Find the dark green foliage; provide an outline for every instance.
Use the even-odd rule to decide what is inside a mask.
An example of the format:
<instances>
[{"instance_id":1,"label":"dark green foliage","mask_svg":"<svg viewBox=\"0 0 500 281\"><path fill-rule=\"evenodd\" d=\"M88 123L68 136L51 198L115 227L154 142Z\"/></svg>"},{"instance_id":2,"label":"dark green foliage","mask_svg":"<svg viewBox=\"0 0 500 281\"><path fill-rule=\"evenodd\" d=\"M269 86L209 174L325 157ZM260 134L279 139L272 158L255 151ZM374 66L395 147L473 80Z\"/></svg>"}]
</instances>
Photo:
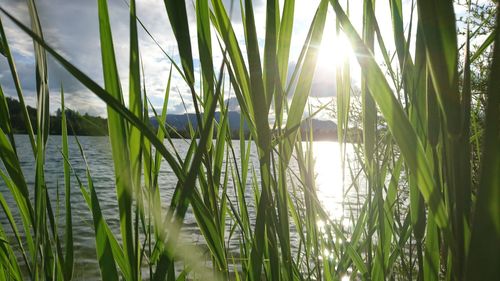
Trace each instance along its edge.
<instances>
[{"instance_id":1,"label":"dark green foliage","mask_svg":"<svg viewBox=\"0 0 500 281\"><path fill-rule=\"evenodd\" d=\"M72 135L74 134L84 136L100 136L107 135L107 123L106 119L100 117L92 116L86 113L83 115L76 111L70 109L66 109L66 117L70 128L68 128L68 135ZM12 124L13 134L26 134L27 132L22 117L21 105L17 100L7 97L6 99L9 110L10 119ZM55 115L50 116L50 134L55 135L61 135L61 122L62 114L60 109L58 109ZM29 106L27 106L27 110L34 129L36 130L36 109Z\"/></svg>"}]
</instances>

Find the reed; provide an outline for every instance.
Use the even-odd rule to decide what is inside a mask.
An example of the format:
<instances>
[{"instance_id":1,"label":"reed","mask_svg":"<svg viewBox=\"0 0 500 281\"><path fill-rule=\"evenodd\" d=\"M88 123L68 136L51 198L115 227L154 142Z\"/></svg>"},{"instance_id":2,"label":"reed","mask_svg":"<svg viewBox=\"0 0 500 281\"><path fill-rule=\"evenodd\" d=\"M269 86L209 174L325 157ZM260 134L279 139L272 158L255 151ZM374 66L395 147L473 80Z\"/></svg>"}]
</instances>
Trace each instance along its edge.
<instances>
[{"instance_id":1,"label":"reed","mask_svg":"<svg viewBox=\"0 0 500 281\"><path fill-rule=\"evenodd\" d=\"M171 65L162 111L158 113L151 104L144 84L138 28L145 28L136 14L136 0L130 0L129 103L125 103L117 66L107 1L97 0L104 88L80 70L44 39L34 0L27 0L32 27L26 26L1 7L1 20L9 19L33 40L37 87L37 127L32 129L8 38L0 21L0 52L6 59L20 100L36 166L34 187L29 185L21 166L4 93L0 86L0 175L15 204L10 205L0 193L2 213L9 225L0 225L0 280L72 280L76 256L70 190L79 188L92 216L97 260L103 280L180 280L203 279L226 280L411 280L494 280L500 278L500 81L500 20L498 3L494 8L495 14L484 21L496 21L490 34L483 37L467 23L463 47L459 47L454 1L389 0L390 15L377 14L375 0L363 0L362 29L349 14L349 1L320 0L298 58L290 58L296 0L266 0L265 43L259 43L252 0L240 0L245 38L237 38L228 10L222 0L195 0L196 27L191 35L185 1L165 1L165 9L178 46L179 62L166 53ZM83 178L73 168L69 157L68 126L64 112L64 92L61 86L62 134L61 160L64 164L64 223L58 220L59 201L49 195L44 172L49 120L48 54L106 104L119 218L119 235L112 231L101 209L89 166ZM336 106L328 105L320 109L335 111L344 177L351 183L343 193L357 196L358 207L345 211L340 221L329 216L316 191L313 135L300 132L308 106L320 46L328 17L335 17L335 32L348 38L356 59L338 65L335 78L337 83ZM165 125L173 71L179 73L190 92L198 125L192 126L186 155L180 156ZM227 107L224 100L226 90L235 95L250 133L250 141L244 141L244 126L240 126L239 150L233 147ZM480 57L488 61L487 106L481 107L474 96L471 65ZM192 212L207 247L192 246L180 237L187 212ZM162 202L159 179L160 167L166 163L177 178L170 202ZM362 141L347 143L349 123L354 118L362 120ZM391 17L394 53L382 35L379 23L383 17ZM353 91L351 65L361 68L361 94ZM193 49L199 54L201 73L195 73ZM228 251L229 240L239 242L239 253ZM252 144L257 148L258 162L255 166L250 157ZM151 130L150 115L159 121L158 131ZM350 110L361 97L360 113ZM82 159L86 162L85 151L75 137ZM216 110L222 113L218 123L214 118ZM290 70L290 60L297 60L296 67ZM349 148L353 148L353 157L346 157ZM227 195L234 188L235 201Z\"/></svg>"}]
</instances>

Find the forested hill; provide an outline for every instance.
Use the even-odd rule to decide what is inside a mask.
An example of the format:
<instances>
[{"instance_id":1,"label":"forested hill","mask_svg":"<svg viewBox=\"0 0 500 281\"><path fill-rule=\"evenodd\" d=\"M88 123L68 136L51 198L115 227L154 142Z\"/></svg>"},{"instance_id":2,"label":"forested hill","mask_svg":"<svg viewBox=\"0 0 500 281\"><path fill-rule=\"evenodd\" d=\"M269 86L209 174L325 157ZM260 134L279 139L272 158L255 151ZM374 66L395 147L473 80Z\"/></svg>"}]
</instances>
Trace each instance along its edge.
<instances>
[{"instance_id":1,"label":"forested hill","mask_svg":"<svg viewBox=\"0 0 500 281\"><path fill-rule=\"evenodd\" d=\"M100 136L107 135L107 120L103 118L84 114L83 115L76 111L70 109L66 109L66 113L68 125L68 134L73 135L73 134L87 136ZM21 134L27 133L20 103L18 100L7 97L6 99L9 110L10 118L14 133ZM60 109L58 109L55 116L50 116L50 134L55 135L61 135L61 120L62 114ZM28 115L29 115L34 132L36 133L36 109L29 106L27 106Z\"/></svg>"}]
</instances>

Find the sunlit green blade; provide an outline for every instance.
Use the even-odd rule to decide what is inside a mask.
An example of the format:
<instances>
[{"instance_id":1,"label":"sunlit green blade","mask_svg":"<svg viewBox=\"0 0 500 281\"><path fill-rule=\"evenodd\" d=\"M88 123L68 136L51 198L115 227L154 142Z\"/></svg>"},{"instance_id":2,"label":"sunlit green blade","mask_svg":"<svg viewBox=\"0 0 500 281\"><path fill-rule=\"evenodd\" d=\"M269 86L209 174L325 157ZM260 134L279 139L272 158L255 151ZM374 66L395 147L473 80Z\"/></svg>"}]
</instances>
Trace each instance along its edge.
<instances>
[{"instance_id":1,"label":"sunlit green blade","mask_svg":"<svg viewBox=\"0 0 500 281\"><path fill-rule=\"evenodd\" d=\"M424 259L424 269L423 267L424 275L424 280L427 281L435 280L439 280L439 267L440 263L439 250L439 243L438 230L433 219L430 213L427 226Z\"/></svg>"},{"instance_id":2,"label":"sunlit green blade","mask_svg":"<svg viewBox=\"0 0 500 281\"><path fill-rule=\"evenodd\" d=\"M186 5L184 0L174 1L170 1L166 0L164 1L171 25L173 31L178 45L179 55L181 59L182 65L186 79L186 81L190 86L194 83L194 79L193 60L191 46L191 40L189 30L187 14L186 9Z\"/></svg>"},{"instance_id":3,"label":"sunlit green blade","mask_svg":"<svg viewBox=\"0 0 500 281\"><path fill-rule=\"evenodd\" d=\"M64 168L65 196L65 247L66 254L64 258L65 262L64 267L64 276L66 280L70 280L72 278L74 262L73 235L72 210L71 199L71 183L70 176L71 178L69 162L68 164L65 160L63 164ZM69 159L69 148L68 144L67 123L65 109L64 96L64 92L61 85L61 124L62 146L62 152L64 158Z\"/></svg>"},{"instance_id":4,"label":"sunlit green blade","mask_svg":"<svg viewBox=\"0 0 500 281\"><path fill-rule=\"evenodd\" d=\"M22 242L23 238L20 234L20 232L18 231L16 223L9 206L8 205L3 195L3 194L0 193L0 204L7 219L10 225L17 243L21 251L22 256L29 275L30 273L31 275L31 268L30 264L28 260L28 256L25 250ZM16 188L12 186L13 184L3 173L0 169L0 174L4 180L7 185L11 185L11 189ZM32 234L27 234L30 235Z\"/></svg>"},{"instance_id":5,"label":"sunlit green blade","mask_svg":"<svg viewBox=\"0 0 500 281\"><path fill-rule=\"evenodd\" d=\"M284 100L285 94L283 89L286 89L288 74L290 48L292 37L292 33L294 20L295 0L286 0L283 5L283 10L281 20L279 27L279 32L277 50L277 65L280 82L276 88L274 96L275 105L274 106L276 121L276 125L280 130L283 117Z\"/></svg>"},{"instance_id":6,"label":"sunlit green blade","mask_svg":"<svg viewBox=\"0 0 500 281\"><path fill-rule=\"evenodd\" d=\"M49 239L47 231L47 211L50 211L47 204L47 189L44 172L46 143L48 139L50 119L48 83L47 62L45 50L34 40L34 50L36 66L37 113L37 129L36 142L35 171L35 190L34 194L35 206L34 210L35 220L34 230L35 238L35 249L42 249L41 252L36 251L34 259L36 264L32 273L32 278L51 278L52 273L49 269L51 266L51 253L48 243ZM34 0L28 1L28 7L32 29L34 33L43 38L42 31L36 7ZM44 251L48 255L42 255Z\"/></svg>"},{"instance_id":7,"label":"sunlit green blade","mask_svg":"<svg viewBox=\"0 0 500 281\"><path fill-rule=\"evenodd\" d=\"M268 247L268 240L273 241L275 235L266 236L266 230L271 231L272 215L270 207L272 203L270 169L270 132L268 118L268 98L265 90L258 42L255 23L253 7L251 1L244 0L244 24L246 40L250 79L250 100L252 104L256 129L255 134L256 142L258 150L261 178L262 194L258 205L256 217L254 243L252 248L250 264L251 271L249 277L252 281L260 278L262 269L261 264L265 249ZM277 278L275 269L273 271L275 278ZM264 227L268 224L268 230Z\"/></svg>"},{"instance_id":8,"label":"sunlit green blade","mask_svg":"<svg viewBox=\"0 0 500 281\"><path fill-rule=\"evenodd\" d=\"M419 1L418 6L421 24L426 46L428 66L436 92L437 100L445 120L446 132L445 136L447 144L445 148L444 162L448 167L444 175L448 189L447 196L450 205L451 223L455 242L450 251L454 257L451 263L453 267L452 271L455 278L460 278L463 274L465 267L464 261L461 257L465 256L465 237L468 226L466 211L470 205L470 182L462 169L462 162L470 160L469 150L462 148L470 142L467 136L460 138L463 134L468 135L468 126L463 123L464 115L468 114L462 106L459 88L457 35L456 30L454 9L452 1Z\"/></svg>"},{"instance_id":9,"label":"sunlit green blade","mask_svg":"<svg viewBox=\"0 0 500 281\"><path fill-rule=\"evenodd\" d=\"M126 122L122 115L115 111L112 107L108 106L108 127L114 165L117 197L120 216L120 228L127 261L130 265L133 281L138 279L134 246L133 229L132 205L134 188L134 183L132 180L132 169L131 165L129 137L130 133L128 130ZM105 88L117 101L123 104L123 100L116 62L107 5L107 0L98 0L99 16L99 25L103 71ZM132 47L130 52L134 52L134 47ZM135 143L136 147L141 143ZM138 116L142 116L141 111ZM130 79L136 79L136 76ZM135 160L140 161L137 157Z\"/></svg>"},{"instance_id":10,"label":"sunlit green blade","mask_svg":"<svg viewBox=\"0 0 500 281\"><path fill-rule=\"evenodd\" d=\"M328 2L322 0L316 12L314 20L311 27L311 41L307 43L307 47L304 60L304 64L302 65L300 75L297 83L297 87L294 92L293 98L288 115L286 125L286 130L291 132L284 144L285 146L285 153L284 158L286 162L291 155L291 153L295 139L296 133L301 123L304 110L310 91L317 58L318 47L321 43L326 16Z\"/></svg>"},{"instance_id":11,"label":"sunlit green blade","mask_svg":"<svg viewBox=\"0 0 500 281\"><path fill-rule=\"evenodd\" d=\"M293 23L293 19L294 1L286 1L283 13L283 27L280 21L279 2L274 0L268 0L266 7L266 28L264 52L264 68L263 72L265 87L265 106L255 104L255 108L260 108L265 110L262 114L269 111L273 98L275 102L275 117L276 121L275 125L280 132L282 127L284 92L286 78L280 76L287 75L288 67L289 45L284 45L290 43L291 39L291 31ZM278 166L280 170L279 183L277 187L273 187L275 194L275 199L277 210L277 215L272 216L268 223L273 223L277 226L273 228L268 227L268 236L275 235L279 236L277 241L273 238L270 239L271 273L273 279L292 280L294 275L292 270L285 271L281 274L280 266L291 269L293 268L291 253L289 219L288 214L285 166L280 164ZM262 132L259 125L259 117L260 113L256 112L257 127L259 132ZM275 178L276 171L274 170L269 173ZM281 256L278 257L278 243ZM266 130L270 125L264 125ZM260 137L266 137L263 133ZM280 62L282 67L280 72Z\"/></svg>"},{"instance_id":12,"label":"sunlit green blade","mask_svg":"<svg viewBox=\"0 0 500 281\"><path fill-rule=\"evenodd\" d=\"M230 134L228 126L228 120L229 118L227 113L227 109L225 110L221 111L221 116L222 120L220 120L217 129L217 140L215 146L213 165L213 169L214 185L218 187L221 182L220 178L223 172L224 163L223 163L225 155L226 142L226 138Z\"/></svg>"},{"instance_id":13,"label":"sunlit green blade","mask_svg":"<svg viewBox=\"0 0 500 281\"><path fill-rule=\"evenodd\" d=\"M12 127L10 119L9 109L1 85L0 86L0 129L2 129L4 133L8 136L13 147L15 150L15 141L13 137Z\"/></svg>"},{"instance_id":14,"label":"sunlit green blade","mask_svg":"<svg viewBox=\"0 0 500 281\"><path fill-rule=\"evenodd\" d=\"M45 273L53 279L57 278L67 280L64 276L65 264L64 258L65 254L62 249L61 240L59 236L56 218L55 216L58 215L59 207L59 186L57 183L56 190L57 193L56 198L56 212L54 212L48 190L45 188L45 193L48 224L47 225L47 232L45 235L47 236L48 240L47 244L52 244L52 252L48 253L49 258L54 260L49 264L53 269L49 274Z\"/></svg>"},{"instance_id":15,"label":"sunlit green blade","mask_svg":"<svg viewBox=\"0 0 500 281\"><path fill-rule=\"evenodd\" d=\"M292 33L294 20L295 0L285 0L284 3L280 26L279 32L277 56L280 77L283 89L285 87L286 79L288 76L289 52L290 52L290 43L292 39ZM278 113L281 111L277 110L275 111Z\"/></svg>"},{"instance_id":16,"label":"sunlit green blade","mask_svg":"<svg viewBox=\"0 0 500 281\"><path fill-rule=\"evenodd\" d=\"M196 7L198 39L198 48L200 56L200 62L202 70L203 82L203 86L204 100L207 100L207 95L212 95L214 88L214 71L212 51L212 41L210 29L210 25L209 8L208 1L202 0L196 0Z\"/></svg>"},{"instance_id":17,"label":"sunlit green blade","mask_svg":"<svg viewBox=\"0 0 500 281\"><path fill-rule=\"evenodd\" d=\"M250 98L250 93L249 95L250 88L249 75L244 62L243 56L231 23L223 4L221 0L212 0L213 12L214 13L213 20L214 24L223 40L226 49L231 62L231 67L228 66L231 78L237 81L237 86L235 86L235 92L243 112L249 117L250 123L253 123L254 114L253 113L253 104Z\"/></svg>"},{"instance_id":18,"label":"sunlit green blade","mask_svg":"<svg viewBox=\"0 0 500 281\"><path fill-rule=\"evenodd\" d=\"M377 197L380 187L376 180L378 176L377 153L376 147L377 141L377 109L369 87L367 84L367 77L369 73L366 72L362 74L362 90L361 88L362 104L363 134L364 161L368 185L367 187L368 191L367 196L369 215L368 214L367 229L372 229L375 223L375 218L376 214L374 211L378 207L372 206L377 200L372 197ZM374 27L373 18L371 13L373 4L371 0L364 0L364 10L363 41L369 52L373 53L374 45ZM373 249L372 235L368 234L367 241L367 261L368 267L371 272L371 279L384 279L383 261L380 260L380 253L377 254L377 250ZM373 251L376 255L374 263L373 258ZM379 224L383 225L383 221L379 221ZM383 229L381 226L378 230ZM379 237L382 239L385 237Z\"/></svg>"},{"instance_id":19,"label":"sunlit green blade","mask_svg":"<svg viewBox=\"0 0 500 281\"><path fill-rule=\"evenodd\" d=\"M198 225L205 238L205 239L212 254L216 260L219 270L224 270L227 266L226 256L224 252L224 248L223 241L221 241L217 229L217 227L214 223L213 215L204 205L200 196L197 192L193 192L191 202L195 214L197 218Z\"/></svg>"},{"instance_id":20,"label":"sunlit green blade","mask_svg":"<svg viewBox=\"0 0 500 281\"><path fill-rule=\"evenodd\" d=\"M1 170L1 175L12 195L20 212L23 223L26 239L31 255L34 256L35 252L35 247L31 230L31 228L34 222L34 211L30 200L26 183L19 161L15 152L3 130L0 129L0 157L10 177L10 180Z\"/></svg>"},{"instance_id":21,"label":"sunlit green blade","mask_svg":"<svg viewBox=\"0 0 500 281\"><path fill-rule=\"evenodd\" d=\"M92 214L95 235L96 249L102 280L119 280L118 276L118 272L116 268L115 258L112 249L113 245L111 242L107 231L108 227L102 213L97 196L93 185L93 181L90 175L89 169L87 166L86 173L90 195L78 178L81 192ZM83 151L78 141L77 141L83 158Z\"/></svg>"},{"instance_id":22,"label":"sunlit green blade","mask_svg":"<svg viewBox=\"0 0 500 281\"><path fill-rule=\"evenodd\" d=\"M490 34L483 42L471 57L470 60L471 63L475 61L479 56L483 55L484 51L493 43L494 39L496 36L497 31L495 28Z\"/></svg>"},{"instance_id":23,"label":"sunlit green blade","mask_svg":"<svg viewBox=\"0 0 500 281\"><path fill-rule=\"evenodd\" d=\"M438 226L442 228L448 228L448 213L444 206L443 199L440 190L436 189L433 182L432 173L428 164L427 158L420 141L400 105L394 96L391 89L377 64L357 33L341 7L337 1L331 0L330 2L341 23L343 28L351 43L363 72L368 73L367 78L367 84L372 93L378 93L373 95L373 97L377 104L401 150L406 162L410 169L414 171L413 176L424 198L429 206L435 213Z\"/></svg>"},{"instance_id":24,"label":"sunlit green blade","mask_svg":"<svg viewBox=\"0 0 500 281\"><path fill-rule=\"evenodd\" d=\"M4 30L3 24L0 16L0 35L2 42L2 47L9 64L10 72L12 76L16 90L17 95L22 108L21 109L22 114L24 123L29 137L32 149L34 155L36 152L36 146L34 134L31 121L29 117L23 95L21 85L20 79L17 72L13 57L11 53L9 45Z\"/></svg>"},{"instance_id":25,"label":"sunlit green blade","mask_svg":"<svg viewBox=\"0 0 500 281\"><path fill-rule=\"evenodd\" d=\"M216 107L218 101L218 97L221 93L222 80L225 62L221 67L214 96L209 96L207 102L207 107L210 111L206 112L205 111L203 129L201 132L199 141L196 145L196 140L192 140L191 145L187 154L186 159L193 157L191 161L185 161L183 169L187 173L185 181L178 180L170 206L170 210L175 209L175 216L169 226L175 229L170 230L173 234L170 235L166 243L166 248L159 260L152 280L163 280L167 274L167 271L173 272L172 260L175 250L175 246L179 237L179 227L183 221L192 195L195 191L195 184L198 174L204 153L203 149L196 149L196 147L201 148L206 147L209 138L213 138L210 134L212 131L208 123L213 121ZM167 219L171 220L168 214ZM170 273L168 278L172 278Z\"/></svg>"},{"instance_id":26,"label":"sunlit green blade","mask_svg":"<svg viewBox=\"0 0 500 281\"><path fill-rule=\"evenodd\" d=\"M141 180L143 144L143 137L141 131L135 127L130 127L129 135L130 157L130 170L133 189L136 204L135 213L134 236L133 246L135 253L129 264L135 268L132 271L134 275L134 279L141 279L141 259L140 254L141 252L139 238L139 215L141 212L141 219L144 220L143 213L144 209L142 197ZM129 108L140 120L144 115L141 88L141 83L139 59L139 48L137 31L136 12L136 7L135 0L130 1L130 40L129 71Z\"/></svg>"},{"instance_id":27,"label":"sunlit green blade","mask_svg":"<svg viewBox=\"0 0 500 281\"><path fill-rule=\"evenodd\" d=\"M190 89L192 100L196 115L198 128L202 128L202 123L201 112L198 103L198 98L194 88L195 81L195 77L192 52L191 47L191 41L189 29L189 24L186 9L186 5L184 0L176 1L170 1L164 0L165 5L169 18L172 30L175 36L182 65L184 72L185 81Z\"/></svg>"},{"instance_id":28,"label":"sunlit green blade","mask_svg":"<svg viewBox=\"0 0 500 281\"><path fill-rule=\"evenodd\" d=\"M282 109L288 107L282 103L286 101L284 89L285 89L286 78L279 75L288 75L288 67L289 45L284 46L291 41L291 31L293 23L293 19L294 1L286 1L283 12L283 17L281 25L279 27L278 47L271 47L272 51L275 52L274 48L277 48L278 54L268 54L265 69L265 74L273 71L273 75L268 75L267 79L273 81L267 81L267 90L273 95L268 98L275 100L275 127L278 134L282 134L282 121L284 114ZM278 172L273 171L274 178L277 173L278 180L275 188L277 208L276 230L278 235L280 248L282 257L282 266L289 269L293 268L293 260L291 251L290 234L290 226L289 209L294 207L289 205L289 200L287 185L286 162L277 160L278 164L273 160L273 167L277 166ZM293 270L283 271L281 278L285 280L293 280ZM274 19L275 15L268 12L267 16L269 19L267 25L274 24L279 19ZM283 151L283 147L280 143L278 147L278 155L282 155ZM279 7L279 3L271 3L277 11ZM275 32L272 25L267 31L269 33ZM274 41L277 39L273 39L269 41Z\"/></svg>"}]
</instances>

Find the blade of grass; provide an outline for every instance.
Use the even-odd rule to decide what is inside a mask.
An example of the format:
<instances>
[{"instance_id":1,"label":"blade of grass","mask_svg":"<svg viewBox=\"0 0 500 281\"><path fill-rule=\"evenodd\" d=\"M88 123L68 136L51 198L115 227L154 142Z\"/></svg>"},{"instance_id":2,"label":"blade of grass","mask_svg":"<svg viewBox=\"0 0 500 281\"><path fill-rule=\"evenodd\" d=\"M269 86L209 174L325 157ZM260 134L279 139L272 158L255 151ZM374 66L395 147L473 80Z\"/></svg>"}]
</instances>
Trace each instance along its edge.
<instances>
[{"instance_id":1,"label":"blade of grass","mask_svg":"<svg viewBox=\"0 0 500 281\"><path fill-rule=\"evenodd\" d=\"M132 169L131 165L129 137L130 133L127 128L127 124L122 116L111 107L107 106L108 120L108 127L109 135L112 151L114 165L116 186L120 216L120 227L126 259L130 266L133 280L137 280L138 276L134 246L132 207L134 184L132 180ZM99 22L99 28L104 81L106 90L120 103L124 104L117 67L107 5L107 0L98 0ZM134 52L134 47L132 47L130 52ZM140 145L139 142L134 145Z\"/></svg>"},{"instance_id":2,"label":"blade of grass","mask_svg":"<svg viewBox=\"0 0 500 281\"><path fill-rule=\"evenodd\" d=\"M56 51L52 48L42 39L31 31L23 24L15 18L8 12L4 9L0 7L0 10L5 14L19 27L26 33L40 44L69 72L78 80L107 104L119 113L129 122L134 126L140 129L141 131L167 161L178 178L184 180L184 176L176 160L163 144L163 143L158 140L156 136L149 127L132 113L108 92L101 87L86 75L65 59Z\"/></svg>"},{"instance_id":3,"label":"blade of grass","mask_svg":"<svg viewBox=\"0 0 500 281\"><path fill-rule=\"evenodd\" d=\"M36 251L34 259L35 265L31 278L50 278L51 274L50 270L51 266L51 262L50 257L51 253L47 228L47 212L50 211L46 201L47 187L45 181L44 169L45 161L45 151L48 138L50 120L48 79L46 54L44 49L33 39L36 67L37 110L37 125L35 167L35 192L34 196L35 200L35 229L35 249L41 249L42 252ZM43 39L42 31L36 6L34 0L28 0L28 7L32 29L34 33Z\"/></svg>"},{"instance_id":4,"label":"blade of grass","mask_svg":"<svg viewBox=\"0 0 500 281\"><path fill-rule=\"evenodd\" d=\"M368 73L367 78L367 84L372 93L378 93L373 96L382 114L386 119L390 130L399 146L404 157L410 169L414 171L413 175L423 196L430 208L435 211L437 223L440 228L448 228L448 213L444 206L443 199L440 191L434 187L432 174L428 164L427 158L420 141L396 98L394 96L391 89L376 62L373 58L373 54L365 46L340 5L336 0L329 0L340 22L345 33L348 37L350 41L363 72Z\"/></svg>"},{"instance_id":5,"label":"blade of grass","mask_svg":"<svg viewBox=\"0 0 500 281\"><path fill-rule=\"evenodd\" d=\"M21 110L24 122L30 141L34 156L36 153L36 144L33 130L32 126L32 122L29 117L24 99L24 98L18 73L10 49L4 29L3 24L0 16L0 36L2 41L3 49L4 53L7 58L10 70L18 98L21 105Z\"/></svg>"},{"instance_id":6,"label":"blade of grass","mask_svg":"<svg viewBox=\"0 0 500 281\"><path fill-rule=\"evenodd\" d=\"M23 245L22 237L19 232L17 228L16 222L10 209L3 195L3 194L0 193L0 204L9 223L13 232L14 236L21 251L22 257L26 267L28 274L31 275L31 268L30 264L28 260L28 257ZM1 176L4 180L7 185L11 185L11 189L16 187L12 187L13 183L13 182L8 179L3 173L0 169L0 174Z\"/></svg>"},{"instance_id":7,"label":"blade of grass","mask_svg":"<svg viewBox=\"0 0 500 281\"><path fill-rule=\"evenodd\" d=\"M64 269L64 274L65 280L70 280L72 279L74 264L73 232L72 214L71 195L70 165L64 160L63 167L64 171L65 193L65 251L66 251L64 259L65 260ZM69 159L69 148L68 143L67 124L65 108L64 97L64 92L62 84L61 86L61 124L62 146L62 150L63 156L67 159Z\"/></svg>"},{"instance_id":8,"label":"blade of grass","mask_svg":"<svg viewBox=\"0 0 500 281\"><path fill-rule=\"evenodd\" d=\"M129 131L130 161L130 168L132 185L134 189L133 193L136 199L136 213L134 230L135 234L133 244L135 252L132 260L130 260L131 266L134 266L133 272L134 278L141 279L140 251L139 232L139 214L144 208L142 201L141 176L142 163L143 135L139 129L131 126ZM140 120L143 116L143 106L141 88L141 84L139 58L139 49L136 16L136 5L135 0L130 0L130 34L129 75L129 108Z\"/></svg>"},{"instance_id":9,"label":"blade of grass","mask_svg":"<svg viewBox=\"0 0 500 281\"><path fill-rule=\"evenodd\" d=\"M488 104L486 110L486 119L485 136L481 168L480 184L478 189L476 209L473 221L471 242L469 248L469 256L467 262L466 278L471 280L474 279L490 279L500 276L500 268L498 265L500 261L500 204L498 204L500 180L500 175L498 171L500 168L500 149L498 145L500 133L500 123L498 119L500 115L500 82L498 78L500 74L500 36L498 32L500 25L500 4L497 3L496 26L497 31L495 36L494 43L493 57L488 89ZM482 257L489 257L485 260L480 258Z\"/></svg>"}]
</instances>

